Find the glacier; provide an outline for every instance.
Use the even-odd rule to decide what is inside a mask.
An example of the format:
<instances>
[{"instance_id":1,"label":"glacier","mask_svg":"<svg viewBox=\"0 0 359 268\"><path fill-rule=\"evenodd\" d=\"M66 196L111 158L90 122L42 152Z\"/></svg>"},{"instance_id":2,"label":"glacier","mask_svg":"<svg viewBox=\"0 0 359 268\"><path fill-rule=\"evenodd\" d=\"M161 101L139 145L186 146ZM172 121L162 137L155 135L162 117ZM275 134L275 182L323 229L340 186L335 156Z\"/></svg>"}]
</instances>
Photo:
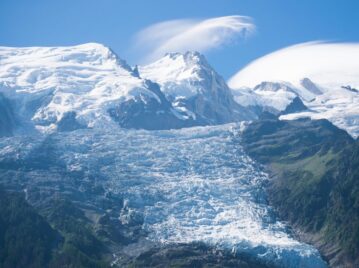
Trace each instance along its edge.
<instances>
[{"instance_id":1,"label":"glacier","mask_svg":"<svg viewBox=\"0 0 359 268\"><path fill-rule=\"evenodd\" d=\"M164 245L180 243L203 242L214 247L231 251L234 254L248 254L265 262L280 267L326 267L326 263L321 259L319 252L314 247L296 240L287 226L277 218L275 213L266 200L265 187L268 177L261 167L244 152L241 143L241 130L245 127L245 123L233 123L219 126L195 127L185 129L152 131L140 130L128 130L117 127L111 130L99 129L79 129L72 132L54 133L49 136L41 135L29 137L21 136L0 139L0 163L8 163L9 159L18 160L36 158L38 154L44 154L43 144L47 144L46 159L56 155L55 163L68 173L83 174L80 178L76 177L76 183L61 177L64 186L55 185L68 191L69 187L78 187L78 191L86 191L83 187L84 183L99 184L105 189L106 195L115 194L123 197L123 207L116 215L118 223L124 225L140 221L147 241L156 244ZM41 180L38 172L32 167L21 184L24 189L36 186L45 189L51 181L48 174ZM97 199L86 197L86 202ZM16 175L17 181L22 176ZM51 172L56 168L50 166Z\"/></svg>"}]
</instances>

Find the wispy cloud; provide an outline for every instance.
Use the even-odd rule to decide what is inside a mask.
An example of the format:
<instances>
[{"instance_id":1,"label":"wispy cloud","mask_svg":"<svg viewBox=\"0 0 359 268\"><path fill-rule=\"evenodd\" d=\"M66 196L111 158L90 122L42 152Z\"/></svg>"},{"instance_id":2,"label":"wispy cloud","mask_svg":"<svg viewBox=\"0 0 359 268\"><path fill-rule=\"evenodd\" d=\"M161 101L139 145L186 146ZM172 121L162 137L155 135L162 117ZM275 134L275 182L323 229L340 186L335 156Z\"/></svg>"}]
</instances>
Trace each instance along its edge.
<instances>
[{"instance_id":1,"label":"wispy cloud","mask_svg":"<svg viewBox=\"0 0 359 268\"><path fill-rule=\"evenodd\" d=\"M165 21L149 26L136 34L134 48L143 55L145 61L153 60L162 56L168 52L184 52L190 50L198 51L202 53L222 46L231 43L239 37L245 38L254 31L255 27L250 17L234 15L236 16L229 16L219 17L201 20L195 19L185 19Z\"/></svg>"}]
</instances>

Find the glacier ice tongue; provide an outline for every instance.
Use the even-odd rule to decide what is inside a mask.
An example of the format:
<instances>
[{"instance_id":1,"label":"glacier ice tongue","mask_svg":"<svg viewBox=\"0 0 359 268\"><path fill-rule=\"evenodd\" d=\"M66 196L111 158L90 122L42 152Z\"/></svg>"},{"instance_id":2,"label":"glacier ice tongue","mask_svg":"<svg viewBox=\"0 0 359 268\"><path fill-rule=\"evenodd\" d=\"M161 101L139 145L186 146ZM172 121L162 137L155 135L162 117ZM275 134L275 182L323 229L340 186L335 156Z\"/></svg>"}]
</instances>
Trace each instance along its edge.
<instances>
[{"instance_id":1,"label":"glacier ice tongue","mask_svg":"<svg viewBox=\"0 0 359 268\"><path fill-rule=\"evenodd\" d=\"M160 131L124 130L119 129L110 132L94 130L78 130L70 134L56 133L57 146L69 170L85 170L102 178L106 178L103 182L105 189L123 196L125 205L118 220L127 225L132 221L141 222L149 240L159 244L186 243L201 241L210 245L238 253L246 253L281 267L326 267L317 250L311 246L295 240L288 231L287 226L278 220L267 202L264 188L267 176L255 162L245 154L238 139L239 125L230 124L216 127L200 127L177 130Z\"/></svg>"}]
</instances>

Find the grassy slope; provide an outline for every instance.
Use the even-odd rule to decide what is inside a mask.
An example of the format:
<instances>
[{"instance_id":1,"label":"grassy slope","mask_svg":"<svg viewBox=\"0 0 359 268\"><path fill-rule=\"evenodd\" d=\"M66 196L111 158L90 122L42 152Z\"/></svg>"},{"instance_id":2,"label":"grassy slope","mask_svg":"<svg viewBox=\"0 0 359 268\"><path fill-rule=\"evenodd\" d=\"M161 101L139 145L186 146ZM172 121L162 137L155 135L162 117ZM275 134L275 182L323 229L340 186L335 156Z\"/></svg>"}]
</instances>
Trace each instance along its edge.
<instances>
[{"instance_id":1,"label":"grassy slope","mask_svg":"<svg viewBox=\"0 0 359 268\"><path fill-rule=\"evenodd\" d=\"M28 205L20 194L0 192L0 267L43 267L48 264L52 257L52 253L60 241L60 236L51 226Z\"/></svg>"},{"instance_id":2,"label":"grassy slope","mask_svg":"<svg viewBox=\"0 0 359 268\"><path fill-rule=\"evenodd\" d=\"M87 225L82 213L75 208L69 201L58 201L53 204L45 217L39 215L25 200L23 195L19 193L0 191L0 267L109 267L104 258L105 254L105 248L95 236Z\"/></svg>"},{"instance_id":3,"label":"grassy slope","mask_svg":"<svg viewBox=\"0 0 359 268\"><path fill-rule=\"evenodd\" d=\"M357 267L359 259L359 143L355 141L345 132L337 128L325 120L312 121L308 120L291 121L263 120L254 123L244 132L243 141L250 155L268 166L275 178L271 180L269 191L271 200L283 218L287 219L297 227L311 235L306 237L320 247L333 266L340 264L345 264Z\"/></svg>"}]
</instances>

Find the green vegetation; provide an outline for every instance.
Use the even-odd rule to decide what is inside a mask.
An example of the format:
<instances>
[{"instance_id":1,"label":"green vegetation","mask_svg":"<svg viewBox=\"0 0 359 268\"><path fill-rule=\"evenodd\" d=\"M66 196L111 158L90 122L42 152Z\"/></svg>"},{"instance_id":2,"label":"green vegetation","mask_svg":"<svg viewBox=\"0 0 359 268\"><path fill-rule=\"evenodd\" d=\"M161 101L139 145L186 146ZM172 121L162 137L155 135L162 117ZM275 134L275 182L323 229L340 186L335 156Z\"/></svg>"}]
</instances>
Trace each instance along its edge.
<instances>
[{"instance_id":1,"label":"green vegetation","mask_svg":"<svg viewBox=\"0 0 359 268\"><path fill-rule=\"evenodd\" d=\"M64 267L68 268L87 267L109 267L108 248L103 241L110 241L96 236L93 226L100 224L89 221L84 212L72 202L57 196L48 200L39 208L35 209L26 202L23 193L0 191L0 207L2 212L0 218L0 267L7 268L28 267L32 268L43 267ZM230 267L253 268L265 268L270 266L257 260L252 257L244 255L239 256L227 251L218 250L200 243L172 245L151 248L139 255L132 257L120 255L117 263L117 267ZM106 228L109 226L105 216ZM120 240L117 245L121 245Z\"/></svg>"},{"instance_id":2,"label":"green vegetation","mask_svg":"<svg viewBox=\"0 0 359 268\"><path fill-rule=\"evenodd\" d=\"M70 201L58 199L49 204L48 209L43 212L52 226L61 233L64 238L64 242L62 247L55 256L50 266L73 267L106 267L110 266L106 262L106 254L108 252L104 244L97 238L92 229L91 224L82 211L74 206Z\"/></svg>"},{"instance_id":3,"label":"green vegetation","mask_svg":"<svg viewBox=\"0 0 359 268\"><path fill-rule=\"evenodd\" d=\"M173 268L178 267L187 267L216 268L229 267L252 268L267 268L271 267L254 259L249 256L235 256L226 251L216 250L207 246L202 243L194 243L190 244L182 244L173 246L169 246L161 248L154 248L140 255L133 260L131 262L127 267L169 267Z\"/></svg>"},{"instance_id":4,"label":"green vegetation","mask_svg":"<svg viewBox=\"0 0 359 268\"><path fill-rule=\"evenodd\" d=\"M22 195L17 193L11 193L0 191L0 251L0 267L8 268L21 267L44 267L48 264L52 257L53 250L57 247L60 242L60 236L43 218L37 214L31 206L27 204Z\"/></svg>"},{"instance_id":5,"label":"green vegetation","mask_svg":"<svg viewBox=\"0 0 359 268\"><path fill-rule=\"evenodd\" d=\"M23 194L1 191L0 194L0 267L8 268L21 267L110 267L106 261L106 248L101 242L93 233L87 219L84 216L81 210L77 209L71 202L64 200L56 200L49 204L42 217L25 200Z\"/></svg>"},{"instance_id":6,"label":"green vegetation","mask_svg":"<svg viewBox=\"0 0 359 268\"><path fill-rule=\"evenodd\" d=\"M308 119L304 119L293 121L280 121L271 119L255 122L246 129L243 135L243 142L249 154L267 166L273 176L268 189L270 201L276 207L283 218L287 219L298 229L307 233L307 237L313 237L309 241L315 242L330 261L332 265L344 264L350 267L358 267L359 263L359 142L354 140L344 131L337 128L325 120L312 121Z\"/></svg>"}]
</instances>

